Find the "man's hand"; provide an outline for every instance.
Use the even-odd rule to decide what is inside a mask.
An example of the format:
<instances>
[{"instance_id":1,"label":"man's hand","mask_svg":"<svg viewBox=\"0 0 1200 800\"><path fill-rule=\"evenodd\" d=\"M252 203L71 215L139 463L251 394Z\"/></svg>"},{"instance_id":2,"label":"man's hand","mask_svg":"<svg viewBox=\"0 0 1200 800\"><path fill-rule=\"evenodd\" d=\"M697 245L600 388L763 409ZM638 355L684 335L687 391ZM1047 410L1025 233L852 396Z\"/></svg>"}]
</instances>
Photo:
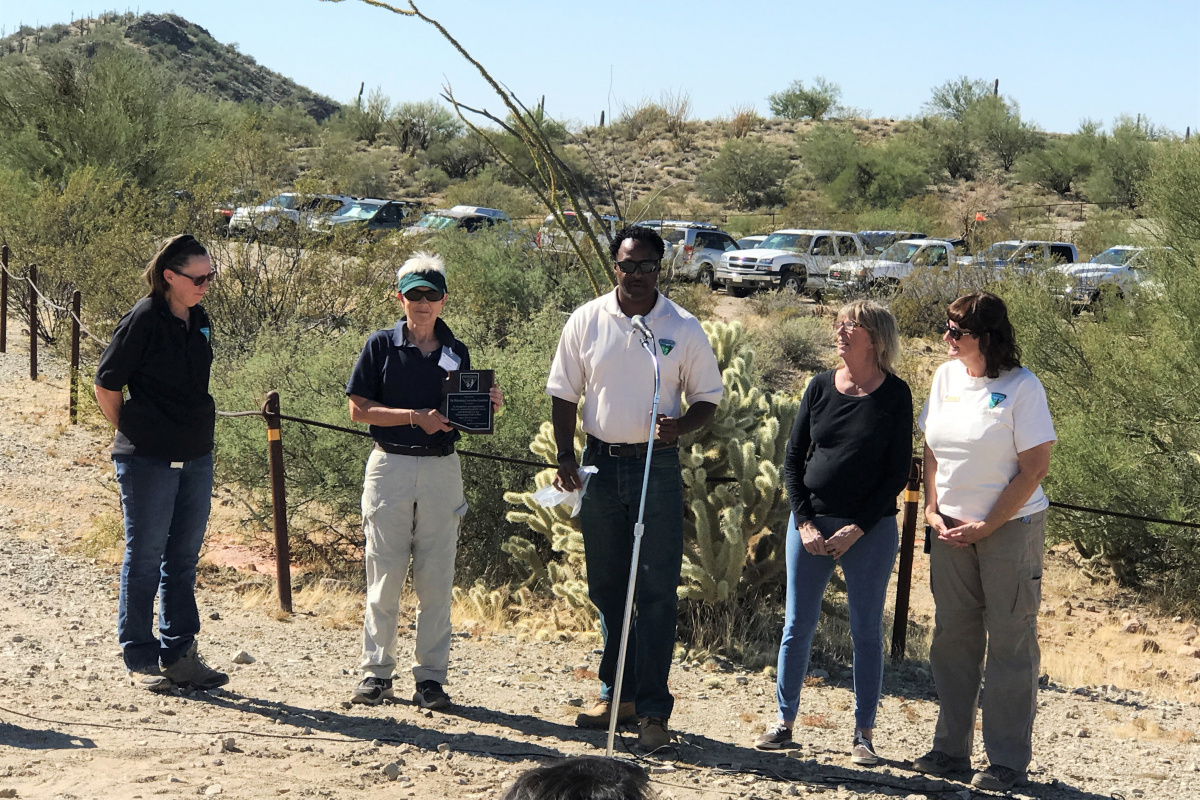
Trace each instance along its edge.
<instances>
[{"instance_id":1,"label":"man's hand","mask_svg":"<svg viewBox=\"0 0 1200 800\"><path fill-rule=\"evenodd\" d=\"M856 541L864 535L864 531L856 523L841 528L825 541L827 552L836 559L841 557Z\"/></svg>"},{"instance_id":2,"label":"man's hand","mask_svg":"<svg viewBox=\"0 0 1200 800\"><path fill-rule=\"evenodd\" d=\"M831 554L828 550L826 540L811 521L805 521L798 529L802 543L806 551L815 556L826 556Z\"/></svg>"},{"instance_id":3,"label":"man's hand","mask_svg":"<svg viewBox=\"0 0 1200 800\"><path fill-rule=\"evenodd\" d=\"M679 435L678 420L659 413L656 419L655 438L657 440L669 444L673 443L677 440Z\"/></svg>"},{"instance_id":4,"label":"man's hand","mask_svg":"<svg viewBox=\"0 0 1200 800\"><path fill-rule=\"evenodd\" d=\"M489 395L494 411L499 410L503 405L503 394L498 385L493 384L489 391Z\"/></svg>"},{"instance_id":5,"label":"man's hand","mask_svg":"<svg viewBox=\"0 0 1200 800\"><path fill-rule=\"evenodd\" d=\"M414 409L412 415L412 421L428 434L451 431L453 428L448 422L447 418L435 409Z\"/></svg>"},{"instance_id":6,"label":"man's hand","mask_svg":"<svg viewBox=\"0 0 1200 800\"><path fill-rule=\"evenodd\" d=\"M552 482L555 488L565 491L576 491L582 487L582 483L578 472L578 465L573 456L571 458L560 462L557 474Z\"/></svg>"}]
</instances>

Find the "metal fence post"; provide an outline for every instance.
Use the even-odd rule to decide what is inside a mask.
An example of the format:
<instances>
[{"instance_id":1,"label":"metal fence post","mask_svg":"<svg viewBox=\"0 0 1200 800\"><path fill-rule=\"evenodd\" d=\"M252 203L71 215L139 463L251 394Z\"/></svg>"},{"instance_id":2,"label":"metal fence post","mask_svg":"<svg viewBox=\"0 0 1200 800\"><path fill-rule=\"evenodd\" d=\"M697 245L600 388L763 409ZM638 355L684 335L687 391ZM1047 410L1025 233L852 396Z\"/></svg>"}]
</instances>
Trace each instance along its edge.
<instances>
[{"instance_id":1,"label":"metal fence post","mask_svg":"<svg viewBox=\"0 0 1200 800\"><path fill-rule=\"evenodd\" d=\"M277 583L280 607L288 613L292 612L292 597L290 577L290 548L288 536L284 464L281 437L280 403L278 392L270 391L263 407L268 429L269 462L273 511L273 524L275 540Z\"/></svg>"},{"instance_id":2,"label":"metal fence post","mask_svg":"<svg viewBox=\"0 0 1200 800\"><path fill-rule=\"evenodd\" d=\"M900 546L899 568L891 647L891 656L894 662L903 662L906 646L907 628L911 589L917 515L923 461L914 455L911 462L908 482L904 494L903 525Z\"/></svg>"},{"instance_id":3,"label":"metal fence post","mask_svg":"<svg viewBox=\"0 0 1200 800\"><path fill-rule=\"evenodd\" d=\"M30 355L30 377L32 381L37 381L37 295L36 291L37 271L36 265L30 265L28 279L30 284L29 293L29 319L30 345L29 349Z\"/></svg>"},{"instance_id":4,"label":"metal fence post","mask_svg":"<svg viewBox=\"0 0 1200 800\"><path fill-rule=\"evenodd\" d=\"M80 344L80 334L81 293L76 289L72 295L72 325L70 359L69 419L70 424L76 424L78 413L78 383Z\"/></svg>"},{"instance_id":5,"label":"metal fence post","mask_svg":"<svg viewBox=\"0 0 1200 800\"><path fill-rule=\"evenodd\" d=\"M0 248L0 266L4 267L0 274L0 353L6 353L7 327L8 281L8 275L7 268L9 263L10 249L5 241Z\"/></svg>"}]
</instances>

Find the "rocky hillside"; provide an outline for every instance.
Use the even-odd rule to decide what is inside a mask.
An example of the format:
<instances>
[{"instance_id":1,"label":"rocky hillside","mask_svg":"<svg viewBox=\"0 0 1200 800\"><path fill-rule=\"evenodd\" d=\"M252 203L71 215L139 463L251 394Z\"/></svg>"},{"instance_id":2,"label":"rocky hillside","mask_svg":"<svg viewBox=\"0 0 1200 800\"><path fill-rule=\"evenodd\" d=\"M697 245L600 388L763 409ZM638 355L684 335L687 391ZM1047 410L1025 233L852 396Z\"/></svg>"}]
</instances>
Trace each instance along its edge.
<instances>
[{"instance_id":1,"label":"rocky hillside","mask_svg":"<svg viewBox=\"0 0 1200 800\"><path fill-rule=\"evenodd\" d=\"M206 95L235 102L252 101L267 106L298 106L317 121L325 120L339 109L338 104L257 63L253 57L240 52L233 46L220 43L205 29L175 14L106 14L99 17L38 28L23 26L16 32L0 40L0 60L29 57L38 61L58 57L89 58L114 47L133 48L143 53L151 62L164 67L187 87Z\"/></svg>"}]
</instances>

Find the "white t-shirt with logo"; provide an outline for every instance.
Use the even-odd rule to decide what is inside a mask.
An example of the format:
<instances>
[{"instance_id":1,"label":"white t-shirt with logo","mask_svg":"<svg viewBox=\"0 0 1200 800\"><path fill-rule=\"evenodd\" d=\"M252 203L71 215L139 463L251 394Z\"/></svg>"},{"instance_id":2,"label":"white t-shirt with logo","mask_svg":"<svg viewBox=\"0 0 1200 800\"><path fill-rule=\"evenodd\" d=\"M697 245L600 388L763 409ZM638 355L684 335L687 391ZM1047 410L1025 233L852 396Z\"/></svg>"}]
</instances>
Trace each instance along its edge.
<instances>
[{"instance_id":1,"label":"white t-shirt with logo","mask_svg":"<svg viewBox=\"0 0 1200 800\"><path fill-rule=\"evenodd\" d=\"M935 373L929 398L917 421L937 461L935 484L940 512L961 521L983 521L1005 489L1018 472L1018 453L1056 439L1043 386L1033 373L1023 367L1007 370L996 379L971 377L960 360L952 360L943 364ZM1040 485L1013 518L1018 518L1047 509L1048 501Z\"/></svg>"},{"instance_id":2,"label":"white t-shirt with logo","mask_svg":"<svg viewBox=\"0 0 1200 800\"><path fill-rule=\"evenodd\" d=\"M582 400L581 429L607 443L644 443L649 438L654 391L654 363L641 345L641 336L633 328L630 318L621 311L614 290L575 309L564 327L547 382L547 393L574 403ZM722 375L707 336L697 318L660 293L653 309L643 319L654 335L661 380L658 412L672 418L680 417L682 401L719 403L723 393Z\"/></svg>"}]
</instances>

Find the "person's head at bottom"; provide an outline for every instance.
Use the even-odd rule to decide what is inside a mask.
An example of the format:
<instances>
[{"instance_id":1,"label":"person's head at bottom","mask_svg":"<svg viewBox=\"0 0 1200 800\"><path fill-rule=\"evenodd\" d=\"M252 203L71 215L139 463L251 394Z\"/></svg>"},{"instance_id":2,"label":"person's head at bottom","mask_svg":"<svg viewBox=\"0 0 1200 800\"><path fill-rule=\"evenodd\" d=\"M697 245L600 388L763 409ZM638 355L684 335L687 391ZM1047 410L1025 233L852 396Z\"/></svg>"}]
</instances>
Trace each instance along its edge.
<instances>
[{"instance_id":1,"label":"person's head at bottom","mask_svg":"<svg viewBox=\"0 0 1200 800\"><path fill-rule=\"evenodd\" d=\"M502 800L653 800L658 796L649 786L649 777L641 767L621 760L591 756L568 758L557 763L532 769L522 774L504 796Z\"/></svg>"}]
</instances>

